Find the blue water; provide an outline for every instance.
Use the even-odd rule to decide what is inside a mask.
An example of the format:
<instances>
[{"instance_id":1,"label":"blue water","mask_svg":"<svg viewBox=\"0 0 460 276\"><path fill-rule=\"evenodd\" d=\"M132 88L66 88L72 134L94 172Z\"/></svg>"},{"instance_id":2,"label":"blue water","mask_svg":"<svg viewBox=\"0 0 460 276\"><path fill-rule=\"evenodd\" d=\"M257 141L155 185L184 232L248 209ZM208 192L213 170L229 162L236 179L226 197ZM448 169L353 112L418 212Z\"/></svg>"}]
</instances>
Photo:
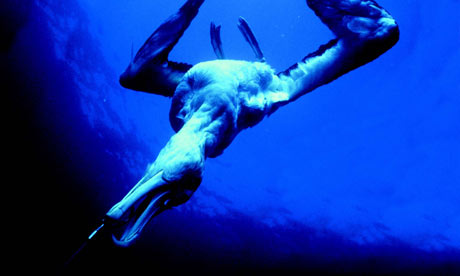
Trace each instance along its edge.
<instances>
[{"instance_id":1,"label":"blue water","mask_svg":"<svg viewBox=\"0 0 460 276\"><path fill-rule=\"evenodd\" d=\"M114 272L135 267L141 271L158 267L180 268L291 269L320 274L437 273L454 274L460 267L460 22L457 12L460 4L457 0L422 1L401 0L379 0L400 24L401 36L399 43L382 57L285 107L257 126L240 134L222 156L207 161L203 183L189 202L160 216L147 227L143 236L132 248L95 254L76 265L103 268ZM72 0L66 1L36 0L18 4L8 0L1 11L8 14L7 27L15 32L2 54L3 85L12 84L8 94L13 112L7 125L13 134L12 174L21 176L37 208L32 215L40 227L28 225L23 238L27 247L32 239L40 243L25 255L31 260L42 254L38 267L50 271L61 265L98 224L106 211L130 190L173 133L168 120L170 100L160 96L125 90L118 83L118 76L130 62L132 46L136 51L156 27L179 7L184 1L126 1ZM210 20L222 25L223 50L228 58L254 60L253 54L236 27L237 18L241 15L251 24L269 64L281 72L333 37L301 0L283 1L228 1L208 0L169 58L193 64L214 58L209 38ZM41 252L47 246L50 253Z\"/></svg>"}]
</instances>

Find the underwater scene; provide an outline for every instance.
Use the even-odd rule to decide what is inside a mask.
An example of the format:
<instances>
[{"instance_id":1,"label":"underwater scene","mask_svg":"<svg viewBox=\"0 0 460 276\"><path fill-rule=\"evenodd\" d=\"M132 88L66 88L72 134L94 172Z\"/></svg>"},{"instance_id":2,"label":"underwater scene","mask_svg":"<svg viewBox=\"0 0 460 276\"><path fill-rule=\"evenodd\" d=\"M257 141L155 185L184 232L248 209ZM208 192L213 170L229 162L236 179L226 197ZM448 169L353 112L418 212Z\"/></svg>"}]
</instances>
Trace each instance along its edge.
<instances>
[{"instance_id":1,"label":"underwater scene","mask_svg":"<svg viewBox=\"0 0 460 276\"><path fill-rule=\"evenodd\" d=\"M175 132L170 123L171 98L123 88L118 80L151 33L180 8L186 0L65 0L6 0L1 3L1 91L8 96L4 102L6 179L14 179L4 196L14 198L6 211L13 221L10 230L15 243L9 253L22 264L15 268L18 273L31 269L49 274L112 275L207 273L305 275L460 275L460 16L460 1L377 0L398 22L400 36L396 45L374 60L322 86L271 114L255 126L243 130L219 156L206 159L202 182L188 201L157 215L146 225L138 239L128 247L117 246L107 239L80 247L100 224L107 212L127 194L142 177ZM253 62L257 59L237 25L240 15L249 23L267 62L277 73L286 70L335 37L303 0L205 0L193 21L169 55L169 60L193 65L217 59L210 36L210 23L219 24L224 58Z\"/></svg>"}]
</instances>

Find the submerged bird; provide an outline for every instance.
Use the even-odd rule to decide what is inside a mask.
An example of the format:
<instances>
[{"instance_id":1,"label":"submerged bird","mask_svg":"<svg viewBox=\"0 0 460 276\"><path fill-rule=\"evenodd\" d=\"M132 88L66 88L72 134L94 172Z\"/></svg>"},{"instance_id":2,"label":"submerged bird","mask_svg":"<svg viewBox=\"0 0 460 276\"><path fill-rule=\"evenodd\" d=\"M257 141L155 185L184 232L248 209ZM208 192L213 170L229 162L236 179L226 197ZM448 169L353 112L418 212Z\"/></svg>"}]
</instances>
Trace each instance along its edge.
<instances>
[{"instance_id":1,"label":"submerged bird","mask_svg":"<svg viewBox=\"0 0 460 276\"><path fill-rule=\"evenodd\" d=\"M192 65L170 61L168 56L196 15L204 0L188 0L179 10L156 29L139 50L124 73L120 77L120 84L126 88L171 97L170 122L175 132L141 179L123 199L108 211L101 226L89 236L89 240L103 230L110 234L117 245L128 246L138 238L146 224L154 217L163 211L186 202L200 185L206 159L219 156L228 147L239 132L258 123L281 107L355 69L373 60L391 48L399 40L399 29L391 15L373 0L307 0L308 5L328 28L335 34L335 38L283 72L277 73L267 64L257 41L246 20L240 17L238 27L256 55L256 62L225 59L220 36L221 27L211 23L211 43L218 59Z\"/></svg>"}]
</instances>

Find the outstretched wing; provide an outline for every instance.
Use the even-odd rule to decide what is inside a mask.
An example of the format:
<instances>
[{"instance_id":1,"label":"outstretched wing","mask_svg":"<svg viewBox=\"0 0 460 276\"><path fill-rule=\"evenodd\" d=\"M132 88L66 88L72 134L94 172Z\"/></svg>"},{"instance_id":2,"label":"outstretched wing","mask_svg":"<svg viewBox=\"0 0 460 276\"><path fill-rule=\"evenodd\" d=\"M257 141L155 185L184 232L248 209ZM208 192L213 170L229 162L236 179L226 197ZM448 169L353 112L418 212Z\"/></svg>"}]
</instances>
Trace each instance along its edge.
<instances>
[{"instance_id":1,"label":"outstretched wing","mask_svg":"<svg viewBox=\"0 0 460 276\"><path fill-rule=\"evenodd\" d=\"M184 33L197 14L200 7L205 0L188 0L179 10L177 13L171 16L162 24L158 27L139 50L133 60L125 71L120 77L120 83L123 87L135 90L171 97L174 93L176 87L183 76L193 65L168 61L168 55Z\"/></svg>"},{"instance_id":2,"label":"outstretched wing","mask_svg":"<svg viewBox=\"0 0 460 276\"><path fill-rule=\"evenodd\" d=\"M286 88L289 95L289 100L279 104L283 105L296 99L322 85L326 84L351 71L373 60L391 48L399 40L399 30L395 21L389 13L372 0L307 0L308 5L322 21L337 37L321 47L316 51L308 55L301 61L282 72L278 76Z\"/></svg>"}]
</instances>

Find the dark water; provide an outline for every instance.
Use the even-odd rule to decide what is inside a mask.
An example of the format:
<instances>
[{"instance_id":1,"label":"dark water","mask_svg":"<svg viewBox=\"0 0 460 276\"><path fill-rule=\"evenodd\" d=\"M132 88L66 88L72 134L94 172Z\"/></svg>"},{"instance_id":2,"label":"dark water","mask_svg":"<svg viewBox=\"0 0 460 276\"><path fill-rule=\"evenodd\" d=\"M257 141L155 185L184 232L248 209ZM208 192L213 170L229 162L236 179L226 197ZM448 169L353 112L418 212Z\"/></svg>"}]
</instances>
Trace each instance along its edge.
<instances>
[{"instance_id":1,"label":"dark water","mask_svg":"<svg viewBox=\"0 0 460 276\"><path fill-rule=\"evenodd\" d=\"M154 273L166 268L173 272L193 270L240 270L256 272L283 271L341 275L410 274L455 275L460 272L460 22L457 14L460 2L455 0L425 1L380 0L397 20L401 30L401 41L382 57L282 109L256 127L240 134L223 155L207 161L204 181L192 199L184 205L163 214L148 226L142 238L130 249L121 249L106 245L89 248L69 267L67 271L90 274ZM2 2L1 82L4 101L5 154L4 199L14 199L6 206L8 241L12 241L11 256L20 261L18 272L29 268L54 274L100 222L106 211L127 193L173 133L168 121L169 99L122 89L118 84L118 76L130 61L132 45L136 50L159 24L181 5L182 1L149 1L32 0ZM281 1L208 0L172 54L171 59L193 64L214 58L209 39L210 20L223 25L222 36L226 57L254 61L253 55L236 28L237 16L244 16L254 29L269 64L280 72L333 37L307 7L303 0Z\"/></svg>"}]
</instances>

